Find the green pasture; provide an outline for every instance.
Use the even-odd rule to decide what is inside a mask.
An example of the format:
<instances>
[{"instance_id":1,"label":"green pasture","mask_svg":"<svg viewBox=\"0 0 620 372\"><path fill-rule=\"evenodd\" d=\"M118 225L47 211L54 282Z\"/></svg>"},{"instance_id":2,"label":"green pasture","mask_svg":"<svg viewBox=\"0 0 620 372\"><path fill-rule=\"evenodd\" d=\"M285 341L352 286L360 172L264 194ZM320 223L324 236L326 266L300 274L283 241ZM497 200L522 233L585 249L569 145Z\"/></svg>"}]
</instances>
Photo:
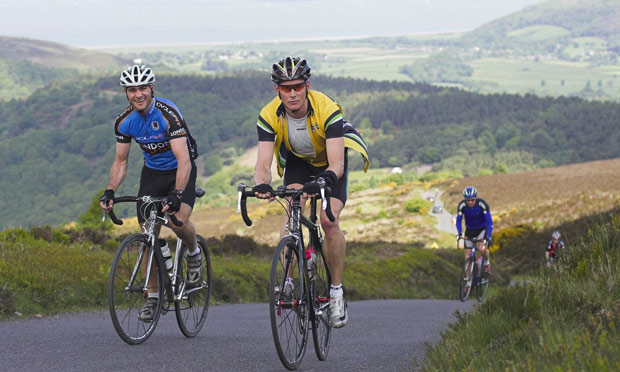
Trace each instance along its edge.
<instances>
[{"instance_id":1,"label":"green pasture","mask_svg":"<svg viewBox=\"0 0 620 372\"><path fill-rule=\"evenodd\" d=\"M591 90L596 91L602 89L606 94L616 98L620 96L618 91L620 87L620 66L608 66L594 67L584 62L515 60L494 58L486 58L473 61L469 64L475 69L473 75L467 82L476 86L476 90L495 93L507 92L512 93L531 93L555 96L577 94L589 86Z\"/></svg>"},{"instance_id":2,"label":"green pasture","mask_svg":"<svg viewBox=\"0 0 620 372\"><path fill-rule=\"evenodd\" d=\"M546 25L535 25L533 26L528 26L508 33L507 36L517 38L521 41L531 42L544 41L544 40L556 38L569 34L569 31L564 28L556 26Z\"/></svg>"}]
</instances>

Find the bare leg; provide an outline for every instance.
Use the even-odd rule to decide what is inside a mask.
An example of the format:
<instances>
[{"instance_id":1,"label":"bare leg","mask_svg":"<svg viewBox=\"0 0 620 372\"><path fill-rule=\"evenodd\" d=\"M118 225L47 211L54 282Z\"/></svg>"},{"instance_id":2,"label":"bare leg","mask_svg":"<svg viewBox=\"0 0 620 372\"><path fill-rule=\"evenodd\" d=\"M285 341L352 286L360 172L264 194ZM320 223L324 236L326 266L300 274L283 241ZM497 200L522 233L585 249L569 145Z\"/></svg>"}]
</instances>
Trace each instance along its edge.
<instances>
[{"instance_id":1,"label":"bare leg","mask_svg":"<svg viewBox=\"0 0 620 372\"><path fill-rule=\"evenodd\" d=\"M344 206L340 200L332 197L330 200L332 212L336 220L332 223L326 216L325 212L321 211L321 225L325 233L325 243L323 247L323 250L332 279L332 285L337 286L342 284L344 261L346 250L346 244L344 235L339 225L339 216Z\"/></svg>"}]
</instances>

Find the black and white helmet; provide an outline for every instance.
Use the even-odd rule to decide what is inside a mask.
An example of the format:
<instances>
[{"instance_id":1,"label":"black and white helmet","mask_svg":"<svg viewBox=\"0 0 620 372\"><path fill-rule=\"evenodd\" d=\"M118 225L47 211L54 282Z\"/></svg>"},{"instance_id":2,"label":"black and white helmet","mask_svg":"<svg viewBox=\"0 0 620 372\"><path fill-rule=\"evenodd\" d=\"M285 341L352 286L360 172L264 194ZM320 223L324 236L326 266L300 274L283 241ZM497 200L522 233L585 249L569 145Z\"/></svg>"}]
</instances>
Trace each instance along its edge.
<instances>
[{"instance_id":1,"label":"black and white helmet","mask_svg":"<svg viewBox=\"0 0 620 372\"><path fill-rule=\"evenodd\" d=\"M271 79L276 85L286 81L301 79L305 81L308 80L311 74L311 68L306 59L302 59L299 57L292 57L288 56L279 60L278 63L273 64L271 72Z\"/></svg>"},{"instance_id":2,"label":"black and white helmet","mask_svg":"<svg viewBox=\"0 0 620 372\"><path fill-rule=\"evenodd\" d=\"M145 85L153 85L155 81L155 76L150 68L144 66L134 65L126 70L122 71L120 78L120 85L123 87L133 87Z\"/></svg>"},{"instance_id":3,"label":"black and white helmet","mask_svg":"<svg viewBox=\"0 0 620 372\"><path fill-rule=\"evenodd\" d=\"M553 239L559 240L561 236L560 232L556 230L556 231L553 232L551 236L552 236L552 240Z\"/></svg>"}]
</instances>

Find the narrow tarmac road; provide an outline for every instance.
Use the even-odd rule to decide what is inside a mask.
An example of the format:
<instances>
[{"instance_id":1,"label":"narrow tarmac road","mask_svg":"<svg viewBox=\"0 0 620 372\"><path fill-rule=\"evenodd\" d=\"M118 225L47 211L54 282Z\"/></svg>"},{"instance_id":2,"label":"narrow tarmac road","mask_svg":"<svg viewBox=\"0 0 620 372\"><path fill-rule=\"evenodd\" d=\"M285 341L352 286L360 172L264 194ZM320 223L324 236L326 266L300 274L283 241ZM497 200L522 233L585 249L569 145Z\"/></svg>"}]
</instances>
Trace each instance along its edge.
<instances>
[{"instance_id":1,"label":"narrow tarmac road","mask_svg":"<svg viewBox=\"0 0 620 372\"><path fill-rule=\"evenodd\" d=\"M285 371L277 356L272 338L267 304L212 305L204 329L193 339L185 338L178 329L173 312L163 316L154 333L145 343L135 346L126 345L115 332L107 311L79 313L40 319L17 320L0 322L0 369L7 371L133 371L159 371L163 370L188 371ZM349 303L349 324L341 329L334 330L328 359L322 363L316 359L310 334L307 351L299 371L416 371L423 363L426 344L437 342L443 329L454 320L454 311L468 311L474 302L463 303L450 300L372 300Z\"/></svg>"}]
</instances>

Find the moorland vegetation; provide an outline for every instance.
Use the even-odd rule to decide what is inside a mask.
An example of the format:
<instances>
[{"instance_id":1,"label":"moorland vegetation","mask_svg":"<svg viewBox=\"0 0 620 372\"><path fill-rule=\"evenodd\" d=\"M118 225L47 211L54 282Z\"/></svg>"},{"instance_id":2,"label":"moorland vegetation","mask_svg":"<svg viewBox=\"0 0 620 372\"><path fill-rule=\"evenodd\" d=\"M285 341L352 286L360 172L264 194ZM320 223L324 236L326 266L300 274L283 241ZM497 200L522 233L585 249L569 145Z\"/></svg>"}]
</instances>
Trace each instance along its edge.
<instances>
[{"instance_id":1,"label":"moorland vegetation","mask_svg":"<svg viewBox=\"0 0 620 372\"><path fill-rule=\"evenodd\" d=\"M507 172L618 157L620 153L616 118L620 116L620 104L609 102L591 102L576 98L548 98L503 94L482 95L452 88L441 88L419 83L383 82L354 79L317 77L312 83L342 104L346 118L359 128L368 143L373 167L397 166L412 167L421 164L432 164L436 171L455 170L466 176ZM115 76L95 79L76 78L40 89L26 100L16 100L0 103L0 157L4 160L0 165L0 186L11 198L0 199L0 228L68 222L74 220L88 205L90 195L105 184L114 153L113 119L127 104ZM214 77L162 75L158 78L157 93L177 103L198 143L200 181L209 194L205 200L218 201L222 189L230 189L241 179L249 179L252 169L240 168L231 178L217 177L207 184L205 177L213 175L224 166L232 164L239 155L256 144L256 120L260 107L273 97L273 87L261 72ZM137 146L132 146L128 178L118 192L130 194L135 192L142 161ZM353 169L361 167L361 160L353 155L351 163Z\"/></svg>"}]
</instances>

